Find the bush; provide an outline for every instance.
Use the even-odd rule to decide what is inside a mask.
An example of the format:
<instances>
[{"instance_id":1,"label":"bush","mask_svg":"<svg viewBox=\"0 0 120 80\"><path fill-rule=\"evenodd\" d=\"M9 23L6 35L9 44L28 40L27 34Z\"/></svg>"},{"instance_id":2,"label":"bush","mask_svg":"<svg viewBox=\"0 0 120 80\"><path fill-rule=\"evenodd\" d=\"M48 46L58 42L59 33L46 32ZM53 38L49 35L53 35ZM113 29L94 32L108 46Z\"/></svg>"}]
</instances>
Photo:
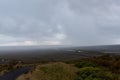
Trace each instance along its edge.
<instances>
[{"instance_id":1,"label":"bush","mask_svg":"<svg viewBox=\"0 0 120 80\"><path fill-rule=\"evenodd\" d=\"M103 70L99 68L89 67L83 67L85 68L81 68L79 72L77 72L78 76L76 79L77 80L113 80L113 76L110 72L104 71ZM108 76L108 74L109 74L109 75Z\"/></svg>"},{"instance_id":2,"label":"bush","mask_svg":"<svg viewBox=\"0 0 120 80\"><path fill-rule=\"evenodd\" d=\"M100 67L96 64L88 61L82 61L75 64L75 66L79 68L88 67Z\"/></svg>"},{"instance_id":3,"label":"bush","mask_svg":"<svg viewBox=\"0 0 120 80\"><path fill-rule=\"evenodd\" d=\"M112 66L111 64L110 69L113 73L117 73L120 74L120 60L112 62Z\"/></svg>"}]
</instances>

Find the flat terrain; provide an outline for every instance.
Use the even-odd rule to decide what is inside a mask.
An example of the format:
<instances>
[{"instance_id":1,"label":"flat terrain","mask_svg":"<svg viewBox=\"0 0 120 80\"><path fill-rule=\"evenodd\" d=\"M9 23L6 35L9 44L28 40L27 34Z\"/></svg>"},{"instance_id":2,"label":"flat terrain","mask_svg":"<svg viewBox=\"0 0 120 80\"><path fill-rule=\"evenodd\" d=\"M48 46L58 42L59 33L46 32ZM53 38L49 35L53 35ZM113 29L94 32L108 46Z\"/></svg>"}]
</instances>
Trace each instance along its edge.
<instances>
[{"instance_id":1,"label":"flat terrain","mask_svg":"<svg viewBox=\"0 0 120 80\"><path fill-rule=\"evenodd\" d=\"M43 49L39 47L27 47L23 46L25 47L4 47L0 48L0 54L1 58L14 59L21 60L25 62L35 62L39 61L37 62L42 61L56 61L69 60L73 60L77 59L76 60L81 58L85 58L89 57L98 56L106 54L116 55L120 55L120 53L119 52L115 53L117 52L113 52L109 53L110 50L105 48L107 50L102 51L104 50L100 48L99 50L95 47L96 48L92 47L64 47L66 48L62 47L57 47L47 48L43 48Z\"/></svg>"}]
</instances>

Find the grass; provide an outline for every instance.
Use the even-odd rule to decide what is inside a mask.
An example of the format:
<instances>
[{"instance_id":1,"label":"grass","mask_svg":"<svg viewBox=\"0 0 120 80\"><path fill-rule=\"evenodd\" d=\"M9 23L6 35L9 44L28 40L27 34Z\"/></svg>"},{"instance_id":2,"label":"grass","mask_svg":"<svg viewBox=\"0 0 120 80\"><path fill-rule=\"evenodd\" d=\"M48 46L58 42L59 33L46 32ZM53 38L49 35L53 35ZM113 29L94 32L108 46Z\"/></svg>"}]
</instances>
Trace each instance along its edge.
<instances>
[{"instance_id":1,"label":"grass","mask_svg":"<svg viewBox=\"0 0 120 80\"><path fill-rule=\"evenodd\" d=\"M76 76L77 78L76 72L79 70L77 68L71 65L66 64L61 62L57 62L57 63L46 64L42 65L38 65L37 67L29 77L30 77L30 80L74 80L75 78ZM20 77L16 80L22 80L24 76Z\"/></svg>"}]
</instances>

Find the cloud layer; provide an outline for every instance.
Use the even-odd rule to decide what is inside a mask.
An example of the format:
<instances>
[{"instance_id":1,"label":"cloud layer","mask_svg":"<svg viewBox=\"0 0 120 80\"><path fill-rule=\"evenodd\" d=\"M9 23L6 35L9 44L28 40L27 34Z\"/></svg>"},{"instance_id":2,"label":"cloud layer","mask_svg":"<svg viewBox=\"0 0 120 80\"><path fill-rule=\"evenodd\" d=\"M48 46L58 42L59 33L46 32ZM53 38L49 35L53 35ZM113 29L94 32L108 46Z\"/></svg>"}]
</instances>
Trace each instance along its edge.
<instances>
[{"instance_id":1,"label":"cloud layer","mask_svg":"<svg viewBox=\"0 0 120 80\"><path fill-rule=\"evenodd\" d=\"M120 44L120 16L120 1L116 0L3 0L5 1L0 1L0 44L1 46L22 45L74 45L79 46L88 45L92 45L113 44Z\"/></svg>"}]
</instances>

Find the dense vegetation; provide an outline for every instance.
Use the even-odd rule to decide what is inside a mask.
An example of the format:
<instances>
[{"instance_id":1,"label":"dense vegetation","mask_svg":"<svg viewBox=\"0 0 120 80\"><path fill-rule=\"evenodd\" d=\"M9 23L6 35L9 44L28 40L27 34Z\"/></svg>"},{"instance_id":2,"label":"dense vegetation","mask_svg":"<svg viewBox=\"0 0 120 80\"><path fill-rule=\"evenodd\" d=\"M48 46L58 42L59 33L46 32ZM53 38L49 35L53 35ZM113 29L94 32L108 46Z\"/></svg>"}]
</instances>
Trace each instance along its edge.
<instances>
[{"instance_id":1,"label":"dense vegetation","mask_svg":"<svg viewBox=\"0 0 120 80\"><path fill-rule=\"evenodd\" d=\"M80 69L78 73L77 71L78 78L75 80L120 80L120 56L115 56L105 55L103 56L90 58L82 60L79 62L75 63L75 66L79 68Z\"/></svg>"},{"instance_id":2,"label":"dense vegetation","mask_svg":"<svg viewBox=\"0 0 120 80\"><path fill-rule=\"evenodd\" d=\"M116 56L104 55L104 56L88 58L86 58L74 61L60 62L54 62L43 64L37 64L36 68L32 70L32 71L27 74L23 74L22 76L18 77L18 79L16 80L24 80L24 79L26 80L26 78L31 80L120 80L120 56Z\"/></svg>"}]
</instances>

